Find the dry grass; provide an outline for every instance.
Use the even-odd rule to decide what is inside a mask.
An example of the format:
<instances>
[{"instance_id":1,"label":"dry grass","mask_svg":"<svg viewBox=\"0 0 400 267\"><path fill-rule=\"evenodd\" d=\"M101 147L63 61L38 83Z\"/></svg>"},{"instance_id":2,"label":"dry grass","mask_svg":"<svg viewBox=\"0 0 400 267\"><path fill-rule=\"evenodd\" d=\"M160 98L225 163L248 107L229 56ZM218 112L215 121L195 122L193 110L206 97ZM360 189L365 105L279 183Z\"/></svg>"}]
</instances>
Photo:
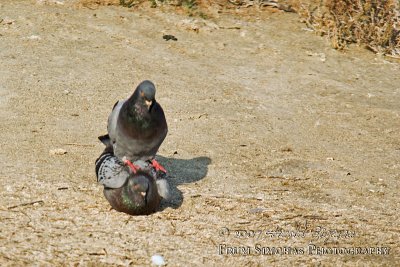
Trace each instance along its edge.
<instances>
[{"instance_id":1,"label":"dry grass","mask_svg":"<svg viewBox=\"0 0 400 267\"><path fill-rule=\"evenodd\" d=\"M127 7L131 7L146 3L149 3L152 7L156 7L164 4L174 6L184 6L190 8L194 7L196 6L198 1L194 0L79 0L78 3L83 6L86 7L102 6L107 5L121 5Z\"/></svg>"},{"instance_id":2,"label":"dry grass","mask_svg":"<svg viewBox=\"0 0 400 267\"><path fill-rule=\"evenodd\" d=\"M364 44L370 49L377 53L381 53L397 57L400 57L400 18L399 1L395 0L385 0L381 1L371 0L322 0L319 5L303 5L299 12L309 27L317 31L319 34L328 36L336 49L342 49L351 43Z\"/></svg>"},{"instance_id":3,"label":"dry grass","mask_svg":"<svg viewBox=\"0 0 400 267\"><path fill-rule=\"evenodd\" d=\"M167 7L185 8L188 11L197 9L203 12L213 7L216 8L220 8L225 10L238 9L246 9L250 10L252 9L263 10L262 7L270 7L292 12L291 6L293 6L295 10L299 5L299 1L295 0L218 0L214 1L208 0L78 0L78 5L85 7L91 7L109 5L121 5L127 7L132 7L146 5L154 8L162 6Z\"/></svg>"},{"instance_id":4,"label":"dry grass","mask_svg":"<svg viewBox=\"0 0 400 267\"><path fill-rule=\"evenodd\" d=\"M191 16L197 16L207 18L208 16L203 12L203 8L215 3L208 1L203 0L199 1L195 0L77 0L75 6L79 7L83 7L87 8L94 9L100 6L115 5L120 5L129 8L133 8L142 7L147 8L152 7L150 8L162 7L166 10L173 10L173 12L181 13L183 12Z\"/></svg>"},{"instance_id":5,"label":"dry grass","mask_svg":"<svg viewBox=\"0 0 400 267\"><path fill-rule=\"evenodd\" d=\"M95 8L99 6L115 5L119 5L120 4L120 0L78 0L76 4L76 6L81 7L91 8Z\"/></svg>"}]
</instances>

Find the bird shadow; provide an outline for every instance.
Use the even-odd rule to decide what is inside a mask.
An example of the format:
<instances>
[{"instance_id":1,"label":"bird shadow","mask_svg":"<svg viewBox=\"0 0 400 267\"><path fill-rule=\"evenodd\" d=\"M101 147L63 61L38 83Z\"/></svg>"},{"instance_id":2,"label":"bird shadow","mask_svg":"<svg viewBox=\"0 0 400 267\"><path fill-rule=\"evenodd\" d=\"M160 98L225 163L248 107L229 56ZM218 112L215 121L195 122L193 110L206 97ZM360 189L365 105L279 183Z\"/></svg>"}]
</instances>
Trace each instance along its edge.
<instances>
[{"instance_id":1,"label":"bird shadow","mask_svg":"<svg viewBox=\"0 0 400 267\"><path fill-rule=\"evenodd\" d=\"M179 159L171 157L170 158L157 155L157 159L168 171L167 180L169 184L170 188L170 198L167 200L163 200L160 206L159 210L161 211L168 207L174 208L174 209L178 208L182 205L183 201L183 195L181 191L177 188L179 185L196 182L202 179L207 175L208 169L208 165L212 162L210 158L206 157L198 157L191 159Z\"/></svg>"}]
</instances>

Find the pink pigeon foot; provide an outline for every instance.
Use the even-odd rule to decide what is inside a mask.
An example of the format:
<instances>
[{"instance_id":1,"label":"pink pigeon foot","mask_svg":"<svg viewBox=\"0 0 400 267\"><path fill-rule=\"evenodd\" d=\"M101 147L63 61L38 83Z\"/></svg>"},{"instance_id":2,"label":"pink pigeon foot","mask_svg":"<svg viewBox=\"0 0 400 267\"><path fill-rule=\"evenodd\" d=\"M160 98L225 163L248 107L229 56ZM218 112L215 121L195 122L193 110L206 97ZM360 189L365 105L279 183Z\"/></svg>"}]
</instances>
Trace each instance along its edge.
<instances>
[{"instance_id":1,"label":"pink pigeon foot","mask_svg":"<svg viewBox=\"0 0 400 267\"><path fill-rule=\"evenodd\" d=\"M151 162L153 166L156 170L157 171L161 171L165 173L167 173L166 169L159 163L158 163L154 158Z\"/></svg>"},{"instance_id":2,"label":"pink pigeon foot","mask_svg":"<svg viewBox=\"0 0 400 267\"><path fill-rule=\"evenodd\" d=\"M135 175L139 169L139 167L135 165L130 161L127 159L123 159L124 164L130 167L130 168Z\"/></svg>"}]
</instances>

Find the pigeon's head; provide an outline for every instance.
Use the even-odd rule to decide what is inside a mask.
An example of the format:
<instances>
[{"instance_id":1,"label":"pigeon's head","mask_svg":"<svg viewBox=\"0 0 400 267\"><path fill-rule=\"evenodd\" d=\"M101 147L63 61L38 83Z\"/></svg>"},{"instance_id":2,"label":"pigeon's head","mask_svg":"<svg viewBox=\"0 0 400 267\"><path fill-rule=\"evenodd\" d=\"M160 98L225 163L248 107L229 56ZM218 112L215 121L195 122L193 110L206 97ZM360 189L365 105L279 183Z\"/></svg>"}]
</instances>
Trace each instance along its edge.
<instances>
[{"instance_id":1,"label":"pigeon's head","mask_svg":"<svg viewBox=\"0 0 400 267\"><path fill-rule=\"evenodd\" d=\"M148 178L145 174L139 173L131 177L128 181L128 185L127 185L132 195L136 195L142 199L143 200L144 200L148 197L147 194L151 185L150 184L149 176Z\"/></svg>"},{"instance_id":2,"label":"pigeon's head","mask_svg":"<svg viewBox=\"0 0 400 267\"><path fill-rule=\"evenodd\" d=\"M118 188L104 188L104 195L111 205L115 210L127 213L133 215L143 215L152 213L156 211L159 205L161 198L157 191L157 186L153 176L142 170L138 170L136 174L131 174L123 186Z\"/></svg>"},{"instance_id":3,"label":"pigeon's head","mask_svg":"<svg viewBox=\"0 0 400 267\"><path fill-rule=\"evenodd\" d=\"M136 89L136 93L138 98L138 100L140 103L145 105L150 112L155 102L155 95L156 91L155 86L151 81L147 80L146 80L142 82L141 82Z\"/></svg>"}]
</instances>

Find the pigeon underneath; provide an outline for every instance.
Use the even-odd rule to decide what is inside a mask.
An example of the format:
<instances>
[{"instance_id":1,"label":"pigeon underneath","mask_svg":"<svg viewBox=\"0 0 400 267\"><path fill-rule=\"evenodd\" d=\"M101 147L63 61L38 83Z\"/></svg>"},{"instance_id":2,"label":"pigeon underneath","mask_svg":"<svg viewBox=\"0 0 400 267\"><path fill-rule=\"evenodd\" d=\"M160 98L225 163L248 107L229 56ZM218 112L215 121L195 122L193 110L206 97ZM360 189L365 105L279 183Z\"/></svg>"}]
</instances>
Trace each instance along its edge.
<instances>
[{"instance_id":1,"label":"pigeon underneath","mask_svg":"<svg viewBox=\"0 0 400 267\"><path fill-rule=\"evenodd\" d=\"M150 161L156 170L166 171L154 158L160 146L166 137L168 130L167 124L163 109L155 99L156 90L154 85L151 81L145 80L139 84L132 95L128 99L119 101L115 104L111 113L109 116L107 128L109 136L112 142L115 155L132 169L133 173L139 169L131 162L138 160Z\"/></svg>"},{"instance_id":2,"label":"pigeon underneath","mask_svg":"<svg viewBox=\"0 0 400 267\"><path fill-rule=\"evenodd\" d=\"M108 136L103 136L98 138L107 146L96 162L96 174L98 182L104 186L103 194L113 208L118 211L133 215L146 215L155 212L159 206L161 198L168 199L169 195L169 187L166 179L159 175L153 166L148 162L140 160L134 162L139 168L135 173L113 154L113 149Z\"/></svg>"}]
</instances>

